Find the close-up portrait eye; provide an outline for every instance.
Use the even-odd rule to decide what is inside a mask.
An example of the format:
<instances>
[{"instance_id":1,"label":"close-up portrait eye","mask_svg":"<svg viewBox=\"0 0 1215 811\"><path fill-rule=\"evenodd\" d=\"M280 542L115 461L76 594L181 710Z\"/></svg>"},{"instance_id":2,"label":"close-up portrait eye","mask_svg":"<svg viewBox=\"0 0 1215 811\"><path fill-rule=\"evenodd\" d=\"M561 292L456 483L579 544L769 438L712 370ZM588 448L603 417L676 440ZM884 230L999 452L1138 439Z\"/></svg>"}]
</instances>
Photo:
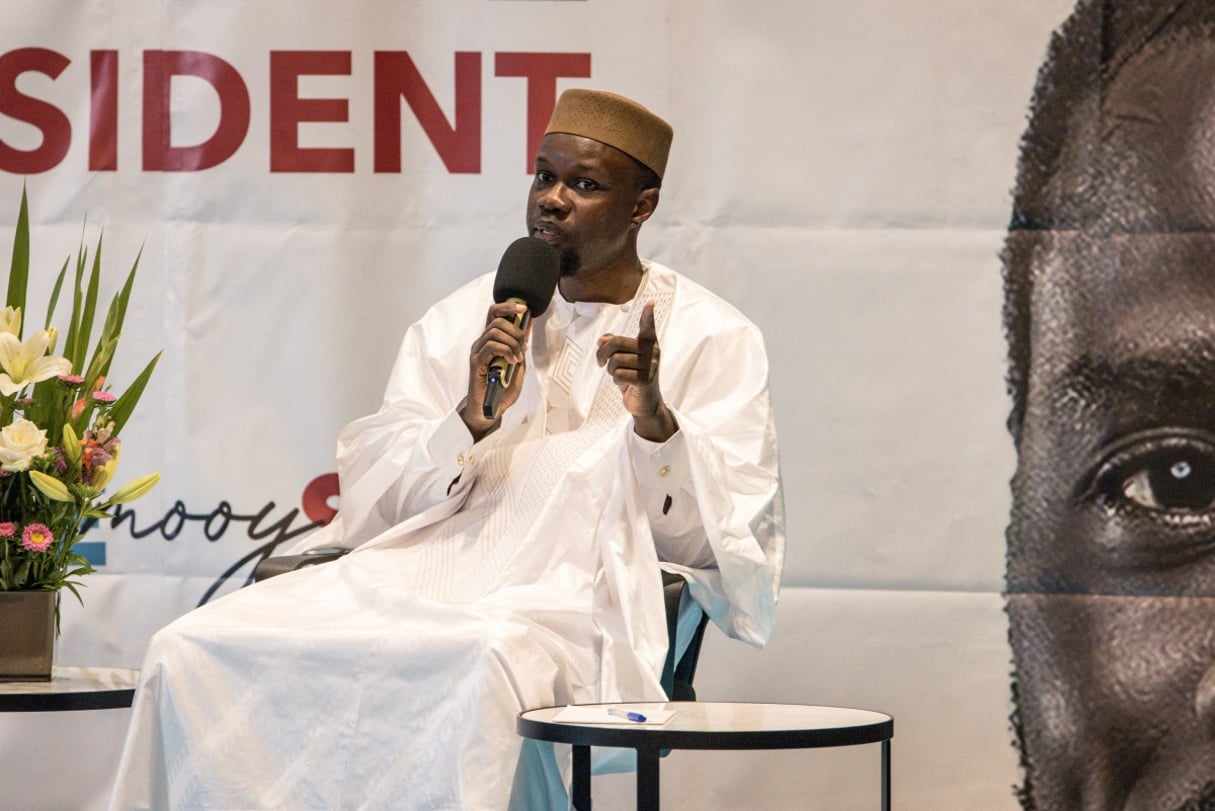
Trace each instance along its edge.
<instances>
[{"instance_id":1,"label":"close-up portrait eye","mask_svg":"<svg viewBox=\"0 0 1215 811\"><path fill-rule=\"evenodd\" d=\"M1096 490L1103 499L1112 504L1129 503L1141 508L1156 511L1195 513L1215 509L1215 437L1186 434L1142 435L1124 442L1102 463L1096 478Z\"/></svg>"}]
</instances>

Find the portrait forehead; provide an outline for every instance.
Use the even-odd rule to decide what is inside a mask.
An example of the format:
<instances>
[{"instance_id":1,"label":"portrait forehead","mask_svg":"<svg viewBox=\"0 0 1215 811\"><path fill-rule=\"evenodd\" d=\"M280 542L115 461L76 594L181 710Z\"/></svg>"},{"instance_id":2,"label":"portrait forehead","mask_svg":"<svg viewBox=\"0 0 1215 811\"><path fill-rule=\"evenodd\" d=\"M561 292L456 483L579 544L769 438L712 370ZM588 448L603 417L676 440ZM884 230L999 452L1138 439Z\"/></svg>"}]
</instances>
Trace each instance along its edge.
<instances>
[{"instance_id":1,"label":"portrait forehead","mask_svg":"<svg viewBox=\"0 0 1215 811\"><path fill-rule=\"evenodd\" d=\"M1152 41L1130 55L1107 80L1089 90L1100 95L1093 105L1077 105L1072 114L1096 119L1072 124L1058 169L1046 195L1054 200L1064 223L1098 232L1215 231L1215 200L1211 193L1215 172L1215 36L1206 24L1198 28L1182 30Z\"/></svg>"}]
</instances>

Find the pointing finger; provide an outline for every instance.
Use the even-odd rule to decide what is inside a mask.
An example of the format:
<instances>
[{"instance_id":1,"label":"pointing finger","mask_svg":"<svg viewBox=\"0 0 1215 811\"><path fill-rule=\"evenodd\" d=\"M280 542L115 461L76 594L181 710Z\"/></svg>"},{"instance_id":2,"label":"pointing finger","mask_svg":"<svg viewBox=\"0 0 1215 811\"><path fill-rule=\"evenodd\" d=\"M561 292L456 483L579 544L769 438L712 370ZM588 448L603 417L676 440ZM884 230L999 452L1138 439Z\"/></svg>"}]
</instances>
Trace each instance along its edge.
<instances>
[{"instance_id":1,"label":"pointing finger","mask_svg":"<svg viewBox=\"0 0 1215 811\"><path fill-rule=\"evenodd\" d=\"M638 368L639 382L644 383L649 382L654 351L657 340L654 312L654 304L651 300L645 304L641 315L637 339L638 343Z\"/></svg>"}]
</instances>

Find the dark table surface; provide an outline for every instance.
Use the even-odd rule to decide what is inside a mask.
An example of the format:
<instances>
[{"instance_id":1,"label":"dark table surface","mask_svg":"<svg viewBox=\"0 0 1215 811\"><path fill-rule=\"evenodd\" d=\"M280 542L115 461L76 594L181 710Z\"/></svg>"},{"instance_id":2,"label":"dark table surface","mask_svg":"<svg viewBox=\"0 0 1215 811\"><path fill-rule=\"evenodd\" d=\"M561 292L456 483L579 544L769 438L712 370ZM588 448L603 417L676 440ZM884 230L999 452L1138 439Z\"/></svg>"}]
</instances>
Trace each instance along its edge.
<instances>
[{"instance_id":1,"label":"dark table surface","mask_svg":"<svg viewBox=\"0 0 1215 811\"><path fill-rule=\"evenodd\" d=\"M0 712L29 712L83 710L125 708L131 705L138 677L138 670L101 667L54 667L51 681L0 682Z\"/></svg>"}]
</instances>

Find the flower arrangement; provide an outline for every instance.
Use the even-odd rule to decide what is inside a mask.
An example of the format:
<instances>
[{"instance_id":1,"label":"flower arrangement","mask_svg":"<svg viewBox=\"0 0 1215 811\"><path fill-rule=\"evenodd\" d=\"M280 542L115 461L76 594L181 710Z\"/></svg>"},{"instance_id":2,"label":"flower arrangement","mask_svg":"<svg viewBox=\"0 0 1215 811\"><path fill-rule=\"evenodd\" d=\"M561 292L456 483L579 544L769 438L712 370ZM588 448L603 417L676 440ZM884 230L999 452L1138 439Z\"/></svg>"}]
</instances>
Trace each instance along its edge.
<instances>
[{"instance_id":1,"label":"flower arrangement","mask_svg":"<svg viewBox=\"0 0 1215 811\"><path fill-rule=\"evenodd\" d=\"M73 549L90 521L111 517L110 508L137 499L158 483L159 473L143 475L110 492L120 454L120 435L143 392L161 354L155 356L122 394L112 394L107 378L121 332L139 260L137 256L122 288L113 296L98 337L90 349L99 291L102 240L99 236L91 261L82 240L71 278L66 259L54 284L42 329L31 329L25 303L29 271L30 244L27 196L23 190L15 234L5 307L0 317L0 592L69 589L79 598L80 577L94 571L88 560ZM64 336L51 323L64 282L73 278L71 313Z\"/></svg>"}]
</instances>

